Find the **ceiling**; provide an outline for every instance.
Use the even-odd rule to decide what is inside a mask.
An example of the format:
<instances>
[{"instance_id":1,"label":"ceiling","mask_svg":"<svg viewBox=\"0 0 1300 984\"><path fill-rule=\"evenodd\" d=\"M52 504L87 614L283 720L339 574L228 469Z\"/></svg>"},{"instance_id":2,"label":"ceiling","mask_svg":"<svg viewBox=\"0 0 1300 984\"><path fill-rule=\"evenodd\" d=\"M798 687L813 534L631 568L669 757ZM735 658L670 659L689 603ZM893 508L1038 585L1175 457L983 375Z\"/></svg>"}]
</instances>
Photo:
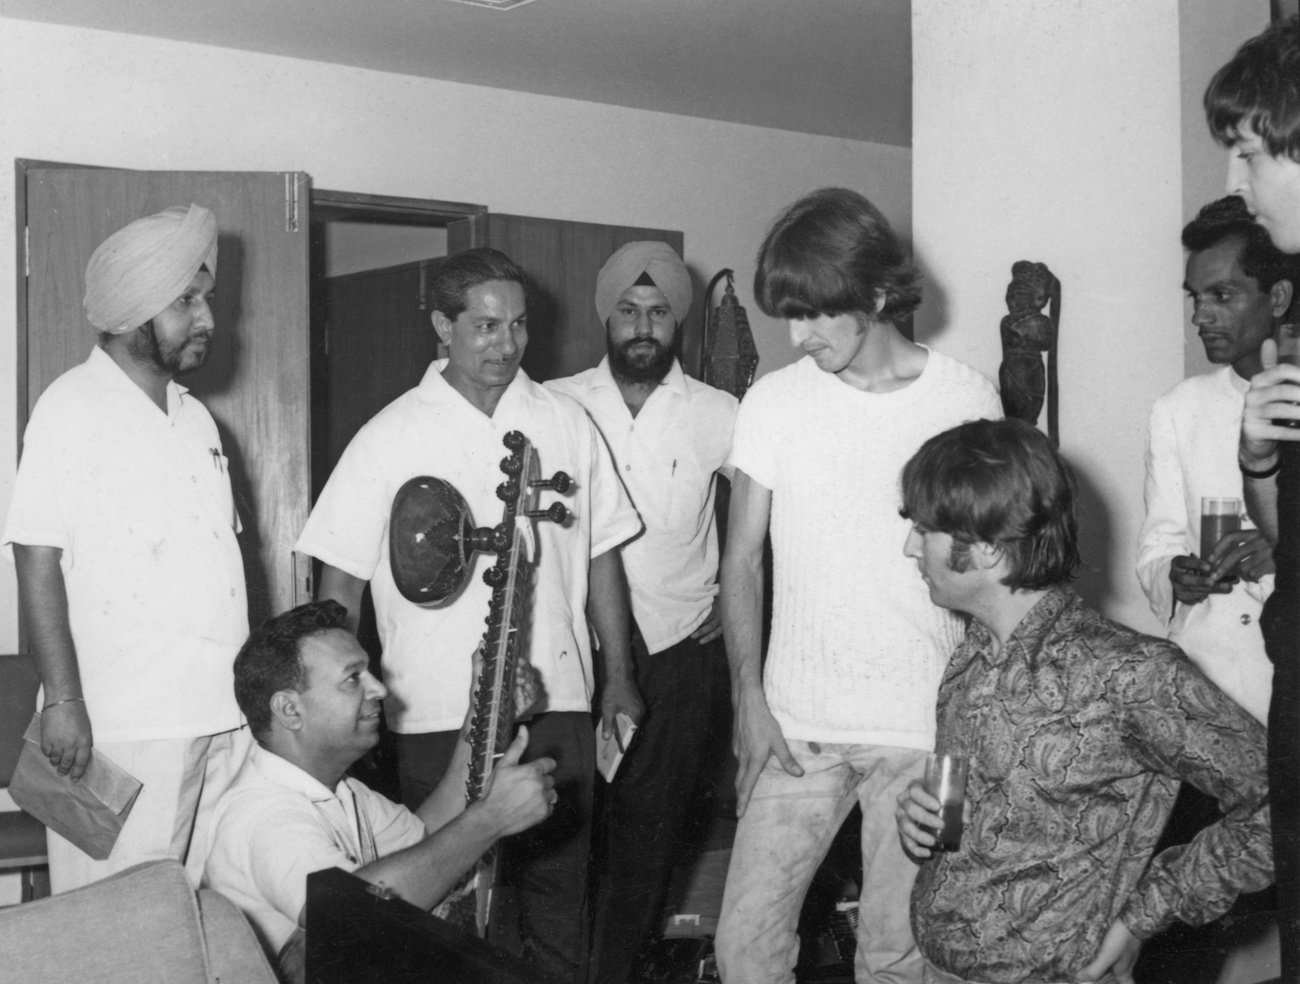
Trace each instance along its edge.
<instances>
[{"instance_id":1,"label":"ceiling","mask_svg":"<svg viewBox=\"0 0 1300 984\"><path fill-rule=\"evenodd\" d=\"M911 143L911 0L535 0L508 11L439 0L0 0L0 16L151 36L668 113L908 147Z\"/></svg>"}]
</instances>

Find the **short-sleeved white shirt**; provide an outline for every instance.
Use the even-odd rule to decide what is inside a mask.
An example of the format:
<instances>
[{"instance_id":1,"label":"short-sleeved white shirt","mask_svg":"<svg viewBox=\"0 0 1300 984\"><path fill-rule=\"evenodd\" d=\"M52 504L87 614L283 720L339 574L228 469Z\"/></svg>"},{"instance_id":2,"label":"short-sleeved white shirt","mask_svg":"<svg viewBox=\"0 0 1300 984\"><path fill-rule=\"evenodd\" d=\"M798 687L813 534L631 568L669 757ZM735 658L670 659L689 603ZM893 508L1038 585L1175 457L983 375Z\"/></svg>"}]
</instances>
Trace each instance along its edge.
<instances>
[{"instance_id":1,"label":"short-sleeved white shirt","mask_svg":"<svg viewBox=\"0 0 1300 984\"><path fill-rule=\"evenodd\" d=\"M63 374L40 396L24 435L24 449L2 538L9 558L14 543L59 548L82 687L97 741L128 741L194 737L238 728L242 719L233 695L233 660L248 631L244 574L236 533L238 526L227 466L216 427L206 408L177 383L168 383L166 414L97 346L85 362Z\"/></svg>"},{"instance_id":2,"label":"short-sleeved white shirt","mask_svg":"<svg viewBox=\"0 0 1300 984\"><path fill-rule=\"evenodd\" d=\"M763 676L768 705L787 738L921 749L933 748L936 697L944 666L964 633L960 617L935 605L913 561L902 554L910 524L899 516L901 468L928 438L970 419L1002 417L997 391L980 373L932 349L923 372L905 388L885 393L864 392L819 369L810 356L761 378L748 392L738 413L731 464L771 492L770 528L774 558L772 631Z\"/></svg>"},{"instance_id":3,"label":"short-sleeved white shirt","mask_svg":"<svg viewBox=\"0 0 1300 984\"><path fill-rule=\"evenodd\" d=\"M543 490L540 507L561 501L573 515L564 526L544 521L537 525L538 557L529 614L529 658L540 674L547 698L537 711L588 711L593 691L591 641L585 617L589 561L636 535L642 527L595 426L577 402L545 390L519 371L489 418L463 398L441 376L444 360L432 364L419 385L401 396L369 421L350 442L314 507L296 548L370 584L383 650L382 669L390 693L385 705L387 722L400 734L459 729L469 702L473 653L482 638L491 592L481 573L495 562L494 554L478 553L462 592L440 607L423 608L404 599L393 581L389 558L388 530L393 498L406 480L426 474L450 482L467 502L476 526L497 526L504 507L495 490L505 477L498 466L508 453L501 440L511 430L519 430L535 445L544 478L561 469L574 481L569 495Z\"/></svg>"},{"instance_id":4,"label":"short-sleeved white shirt","mask_svg":"<svg viewBox=\"0 0 1300 984\"><path fill-rule=\"evenodd\" d=\"M706 619L717 593L718 548L715 517L716 475L723 468L729 454L738 400L730 394L686 376L676 359L664 379L633 418L605 359L596 367L570 377L546 382L545 387L574 397L587 409L608 445L620 475L645 526L645 533L621 548L630 591L633 613L650 653L661 652L687 637Z\"/></svg>"},{"instance_id":5,"label":"short-sleeved white shirt","mask_svg":"<svg viewBox=\"0 0 1300 984\"><path fill-rule=\"evenodd\" d=\"M345 778L332 790L295 765L257 745L235 783L214 807L211 850L205 865L204 884L228 897L249 918L273 962L298 925L298 918L306 902L306 878L310 873L336 867L349 872L420 842L428 833L416 814L376 793L354 778Z\"/></svg>"}]
</instances>

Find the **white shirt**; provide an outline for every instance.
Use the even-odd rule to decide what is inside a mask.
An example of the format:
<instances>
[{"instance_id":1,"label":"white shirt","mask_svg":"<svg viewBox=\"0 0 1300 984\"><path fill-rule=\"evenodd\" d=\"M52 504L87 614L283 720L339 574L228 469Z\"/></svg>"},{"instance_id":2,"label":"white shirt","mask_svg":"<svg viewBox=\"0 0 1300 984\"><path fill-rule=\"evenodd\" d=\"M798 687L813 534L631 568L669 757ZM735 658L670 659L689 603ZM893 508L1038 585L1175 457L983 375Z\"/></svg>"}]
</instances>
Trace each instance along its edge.
<instances>
[{"instance_id":1,"label":"white shirt","mask_svg":"<svg viewBox=\"0 0 1300 984\"><path fill-rule=\"evenodd\" d=\"M723 469L729 453L738 401L732 395L686 376L677 361L633 418L605 359L594 369L543 384L549 389L572 396L586 408L608 445L621 477L645 526L645 533L622 548L622 557L630 589L632 611L650 653L663 651L690 635L707 617L717 593L718 548L715 517L716 473Z\"/></svg>"},{"instance_id":2,"label":"white shirt","mask_svg":"<svg viewBox=\"0 0 1300 984\"><path fill-rule=\"evenodd\" d=\"M1257 583L1239 582L1229 594L1211 594L1198 604L1174 606L1169 572L1173 556L1200 554L1201 497L1243 497L1243 483L1236 457L1247 382L1229 366L1183 380L1154 403L1149 420L1144 493L1147 511L1139 536L1137 574L1155 615L1168 627L1170 636L1218 687L1261 722L1267 723L1273 669L1265 651L1259 619L1263 604L1273 589L1274 577L1268 574ZM1254 528L1248 517L1243 516L1242 528Z\"/></svg>"},{"instance_id":3,"label":"white shirt","mask_svg":"<svg viewBox=\"0 0 1300 984\"><path fill-rule=\"evenodd\" d=\"M349 872L420 842L427 833L422 821L411 811L373 791L354 778L344 778L332 791L296 765L257 745L235 783L215 805L212 822L212 847L205 865L204 884L222 893L244 912L259 935L272 963L296 928L306 900L306 875L335 867Z\"/></svg>"},{"instance_id":4,"label":"white shirt","mask_svg":"<svg viewBox=\"0 0 1300 984\"><path fill-rule=\"evenodd\" d=\"M24 449L2 540L12 560L12 543L59 548L83 693L97 741L128 741L194 737L238 728L242 719L233 695L233 659L248 633L244 571L235 533L238 527L226 462L214 421L201 403L173 381L168 384L166 414L97 346L86 361L55 379L38 401L24 435Z\"/></svg>"},{"instance_id":5,"label":"white shirt","mask_svg":"<svg viewBox=\"0 0 1300 984\"><path fill-rule=\"evenodd\" d=\"M376 415L351 441L318 499L296 548L370 584L383 650L382 668L390 693L385 705L388 725L401 734L446 731L460 728L469 702L473 653L482 638L491 591L480 575L495 562L495 554L477 554L462 592L439 607L422 608L404 599L395 586L389 562L388 528L393 500L400 486L411 477L430 475L448 481L467 501L476 526L495 526L502 520L503 506L495 491L505 478L498 465L508 453L501 440L512 429L526 434L538 452L543 478L564 470L575 483L569 495L544 490L539 506L562 502L574 518L564 525L538 523L538 561L529 613L529 658L540 674L547 698L538 711L589 711L593 691L591 641L585 618L589 562L640 532L641 525L594 425L577 402L544 390L520 371L500 399L492 418L482 414L440 376L445 360L432 364L420 383Z\"/></svg>"},{"instance_id":6,"label":"white shirt","mask_svg":"<svg viewBox=\"0 0 1300 984\"><path fill-rule=\"evenodd\" d=\"M930 349L925 369L909 386L886 394L862 391L819 369L810 357L761 378L744 397L738 414L731 465L771 492L770 531L774 553L773 617L763 683L769 707L787 738L923 749L933 748L937 689L946 663L964 633L960 618L934 605L913 560L902 555L910 524L899 516L901 468L926 439L969 419L1002 417L995 388L979 372Z\"/></svg>"}]
</instances>

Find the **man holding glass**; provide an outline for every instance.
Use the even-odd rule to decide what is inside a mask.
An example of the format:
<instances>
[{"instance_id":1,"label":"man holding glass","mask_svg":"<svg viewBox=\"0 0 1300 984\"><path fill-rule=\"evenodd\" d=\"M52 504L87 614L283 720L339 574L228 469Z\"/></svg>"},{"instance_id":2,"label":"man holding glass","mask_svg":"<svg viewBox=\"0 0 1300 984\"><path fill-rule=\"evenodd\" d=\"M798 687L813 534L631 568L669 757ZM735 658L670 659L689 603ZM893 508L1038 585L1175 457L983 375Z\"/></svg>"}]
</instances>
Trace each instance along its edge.
<instances>
[{"instance_id":1,"label":"man holding glass","mask_svg":"<svg viewBox=\"0 0 1300 984\"><path fill-rule=\"evenodd\" d=\"M1232 195L1205 206L1183 230L1182 241L1188 252L1184 288L1192 303L1192 319L1210 361L1220 368L1184 380L1157 400L1151 412L1146 455L1145 518L1140 534L1137 574L1153 610L1175 643L1225 692L1260 721L1266 722L1273 673L1258 625L1262 605L1272 591L1274 566L1270 544L1252 524L1218 538L1206 539L1202 499L1229 497L1229 511L1239 512L1243 481L1235 460L1244 397L1250 378L1261 370L1260 347L1290 307L1300 264L1274 247L1265 230L1254 221L1241 198Z\"/></svg>"},{"instance_id":2,"label":"man holding glass","mask_svg":"<svg viewBox=\"0 0 1300 984\"><path fill-rule=\"evenodd\" d=\"M912 895L912 929L923 956L925 984L1018 981L1048 982L1113 980L1129 984L1141 941L1179 920L1201 925L1226 911L1240 892L1263 888L1272 880L1264 727L1217 689L1173 644L1134 632L1089 609L1067 586L1079 563L1074 477L1045 435L1023 421L983 421L963 424L927 441L902 471L903 514L913 525L903 552L915 560L935 604L973 617L967 633L948 664L938 695L936 749L968 759L963 837L956 852L937 851L935 831L943 824L939 802L918 776L898 797L896 820L904 851L921 865ZM1182 846L1152 856L1182 781L1216 797L1225 816Z\"/></svg>"}]
</instances>

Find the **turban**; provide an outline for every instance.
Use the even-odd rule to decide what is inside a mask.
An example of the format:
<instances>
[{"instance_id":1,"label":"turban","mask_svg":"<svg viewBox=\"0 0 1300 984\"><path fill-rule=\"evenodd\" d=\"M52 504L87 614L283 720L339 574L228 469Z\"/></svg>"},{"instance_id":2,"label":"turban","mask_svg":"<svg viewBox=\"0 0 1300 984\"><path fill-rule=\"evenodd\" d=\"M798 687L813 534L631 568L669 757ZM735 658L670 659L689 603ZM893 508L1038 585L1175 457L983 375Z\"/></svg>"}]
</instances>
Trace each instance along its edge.
<instances>
[{"instance_id":1,"label":"turban","mask_svg":"<svg viewBox=\"0 0 1300 984\"><path fill-rule=\"evenodd\" d=\"M182 294L202 265L216 276L217 230L215 216L207 209L192 203L188 208L177 206L138 220L115 232L96 248L86 268L84 307L88 320L97 330L119 335L140 326L165 309Z\"/></svg>"},{"instance_id":2,"label":"turban","mask_svg":"<svg viewBox=\"0 0 1300 984\"><path fill-rule=\"evenodd\" d=\"M602 324L606 323L618 300L626 290L635 285L646 275L667 298L677 323L683 322L691 304L692 292L690 276L684 264L671 247L664 243L655 241L638 241L625 244L607 260L597 276L595 295L595 306Z\"/></svg>"}]
</instances>

